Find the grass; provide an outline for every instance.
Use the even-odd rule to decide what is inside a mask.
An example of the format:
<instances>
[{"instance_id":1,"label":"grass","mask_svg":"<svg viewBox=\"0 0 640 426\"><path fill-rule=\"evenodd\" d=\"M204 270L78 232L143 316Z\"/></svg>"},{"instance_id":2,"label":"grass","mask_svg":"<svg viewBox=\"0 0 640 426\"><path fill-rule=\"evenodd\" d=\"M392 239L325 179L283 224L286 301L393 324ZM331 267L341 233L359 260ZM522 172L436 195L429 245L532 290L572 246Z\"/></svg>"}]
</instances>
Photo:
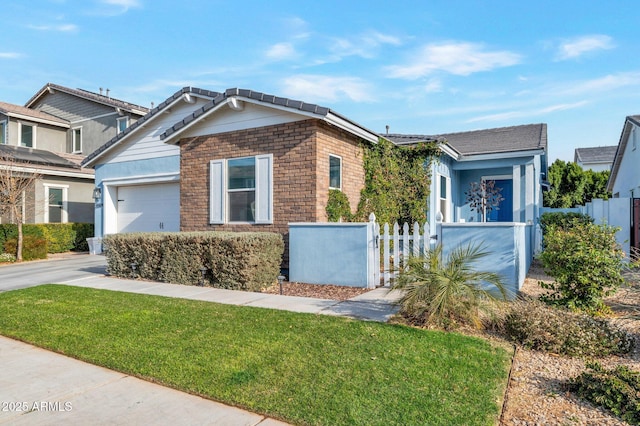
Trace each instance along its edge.
<instances>
[{"instance_id":1,"label":"grass","mask_svg":"<svg viewBox=\"0 0 640 426\"><path fill-rule=\"evenodd\" d=\"M453 333L420 330L403 326L359 321L336 317L314 315L58 285L44 285L0 294L0 333L92 363L296 424L325 425L405 425L496 424L509 369L509 353L483 340Z\"/></svg>"}]
</instances>

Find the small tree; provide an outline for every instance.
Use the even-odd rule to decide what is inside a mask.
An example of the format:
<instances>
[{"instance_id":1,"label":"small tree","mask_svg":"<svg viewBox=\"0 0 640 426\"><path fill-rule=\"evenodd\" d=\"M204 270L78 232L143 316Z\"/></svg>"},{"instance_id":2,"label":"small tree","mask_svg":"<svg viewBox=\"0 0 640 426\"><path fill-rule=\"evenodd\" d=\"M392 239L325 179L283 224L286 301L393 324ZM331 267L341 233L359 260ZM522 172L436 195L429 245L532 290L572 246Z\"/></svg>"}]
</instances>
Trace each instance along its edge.
<instances>
[{"instance_id":1,"label":"small tree","mask_svg":"<svg viewBox=\"0 0 640 426\"><path fill-rule=\"evenodd\" d=\"M469 203L471 210L479 212L481 216L481 221L486 222L487 215L494 209L499 210L499 205L504 199L501 194L502 188L496 187L494 180L482 180L480 183L471 181L469 190L465 192L466 198L466 202Z\"/></svg>"},{"instance_id":2,"label":"small tree","mask_svg":"<svg viewBox=\"0 0 640 426\"><path fill-rule=\"evenodd\" d=\"M37 173L27 172L23 171L25 164L16 160L15 156L5 149L0 150L0 216L6 216L11 223L17 224L18 234L15 257L17 261L22 261L23 239L23 223L25 219L23 205L25 204L27 195L34 187L36 182L41 176Z\"/></svg>"}]
</instances>

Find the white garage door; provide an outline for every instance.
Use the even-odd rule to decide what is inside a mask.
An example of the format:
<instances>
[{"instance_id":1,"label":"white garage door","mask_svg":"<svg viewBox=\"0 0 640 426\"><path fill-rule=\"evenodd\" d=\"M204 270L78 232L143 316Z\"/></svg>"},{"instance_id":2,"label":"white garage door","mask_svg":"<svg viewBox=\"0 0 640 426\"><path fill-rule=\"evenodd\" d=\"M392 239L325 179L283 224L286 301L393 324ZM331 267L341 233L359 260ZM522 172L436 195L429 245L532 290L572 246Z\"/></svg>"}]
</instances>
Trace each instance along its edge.
<instances>
[{"instance_id":1,"label":"white garage door","mask_svg":"<svg viewBox=\"0 0 640 426\"><path fill-rule=\"evenodd\" d=\"M179 213L180 209L179 188L179 183L169 183L165 184L156 184L118 187L117 233L134 232L178 232L180 227Z\"/></svg>"}]
</instances>

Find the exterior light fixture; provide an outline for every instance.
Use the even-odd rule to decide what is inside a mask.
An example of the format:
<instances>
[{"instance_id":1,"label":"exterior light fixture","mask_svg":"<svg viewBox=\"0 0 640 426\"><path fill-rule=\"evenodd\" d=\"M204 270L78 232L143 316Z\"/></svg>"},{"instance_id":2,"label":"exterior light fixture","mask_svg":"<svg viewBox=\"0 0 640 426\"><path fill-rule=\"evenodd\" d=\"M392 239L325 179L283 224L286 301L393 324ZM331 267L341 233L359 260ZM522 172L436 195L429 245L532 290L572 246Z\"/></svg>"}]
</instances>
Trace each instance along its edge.
<instances>
[{"instance_id":1,"label":"exterior light fixture","mask_svg":"<svg viewBox=\"0 0 640 426\"><path fill-rule=\"evenodd\" d=\"M283 293L283 282L285 278L285 276L281 275L280 274L277 278L279 286L279 291L281 296Z\"/></svg>"},{"instance_id":2,"label":"exterior light fixture","mask_svg":"<svg viewBox=\"0 0 640 426\"><path fill-rule=\"evenodd\" d=\"M131 269L132 279L135 279L137 276L136 270L137 270L138 265L136 262L132 262L130 265Z\"/></svg>"},{"instance_id":3,"label":"exterior light fixture","mask_svg":"<svg viewBox=\"0 0 640 426\"><path fill-rule=\"evenodd\" d=\"M100 187L95 187L97 188L94 188L92 197L96 203L100 202L100 201L102 197L102 191Z\"/></svg>"},{"instance_id":4,"label":"exterior light fixture","mask_svg":"<svg viewBox=\"0 0 640 426\"><path fill-rule=\"evenodd\" d=\"M200 286L204 286L205 276L206 273L208 269L204 266L203 266L199 268L201 275L200 281L199 281L198 285Z\"/></svg>"}]
</instances>

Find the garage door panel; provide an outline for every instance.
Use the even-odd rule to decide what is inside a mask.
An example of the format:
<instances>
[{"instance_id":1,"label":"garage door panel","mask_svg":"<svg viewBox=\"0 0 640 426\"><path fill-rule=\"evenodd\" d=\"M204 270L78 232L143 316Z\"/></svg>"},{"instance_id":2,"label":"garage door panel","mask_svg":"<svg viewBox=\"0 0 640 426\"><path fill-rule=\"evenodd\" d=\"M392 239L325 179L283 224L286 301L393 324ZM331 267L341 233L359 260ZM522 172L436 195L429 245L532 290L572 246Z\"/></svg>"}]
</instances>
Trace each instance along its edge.
<instances>
[{"instance_id":1,"label":"garage door panel","mask_svg":"<svg viewBox=\"0 0 640 426\"><path fill-rule=\"evenodd\" d=\"M179 232L179 184L175 183L160 184L129 186L118 187L118 232L155 232L159 231L172 232Z\"/></svg>"}]
</instances>

